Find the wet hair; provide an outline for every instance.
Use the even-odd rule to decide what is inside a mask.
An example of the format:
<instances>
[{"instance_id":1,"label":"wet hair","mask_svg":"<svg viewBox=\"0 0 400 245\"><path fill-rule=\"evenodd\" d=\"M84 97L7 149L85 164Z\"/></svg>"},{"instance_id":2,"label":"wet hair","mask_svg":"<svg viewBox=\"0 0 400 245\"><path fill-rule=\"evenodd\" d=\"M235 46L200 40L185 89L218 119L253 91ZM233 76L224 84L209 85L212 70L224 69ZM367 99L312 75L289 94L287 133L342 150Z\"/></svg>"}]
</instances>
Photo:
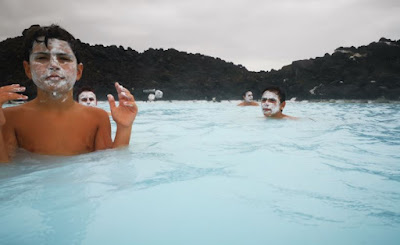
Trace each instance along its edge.
<instances>
[{"instance_id":1,"label":"wet hair","mask_svg":"<svg viewBox=\"0 0 400 245\"><path fill-rule=\"evenodd\" d=\"M250 90L244 90L246 91L242 93L242 97L245 97L247 92L253 92Z\"/></svg>"},{"instance_id":2,"label":"wet hair","mask_svg":"<svg viewBox=\"0 0 400 245\"><path fill-rule=\"evenodd\" d=\"M89 87L83 87L78 89L75 98L76 96L76 101L79 101L79 95L83 92L94 92L92 93L96 94L93 88Z\"/></svg>"},{"instance_id":3,"label":"wet hair","mask_svg":"<svg viewBox=\"0 0 400 245\"><path fill-rule=\"evenodd\" d=\"M33 45L35 41L39 43L43 41L47 48L48 44L48 40L52 38L62 40L67 42L71 48L77 60L78 65L80 61L79 55L77 51L79 43L79 41L72 36L69 32L57 25L53 24L49 26L32 25L27 29L24 30L22 34L23 34L24 40L23 46L24 56L23 55L24 60L29 62L29 57L32 51ZM44 37L44 40L38 40L39 37Z\"/></svg>"},{"instance_id":4,"label":"wet hair","mask_svg":"<svg viewBox=\"0 0 400 245\"><path fill-rule=\"evenodd\" d=\"M277 86L268 86L270 87L265 88L262 93L263 94L267 91L273 92L277 94L280 100L280 104L281 103L285 102L286 98L286 94L284 90Z\"/></svg>"}]
</instances>

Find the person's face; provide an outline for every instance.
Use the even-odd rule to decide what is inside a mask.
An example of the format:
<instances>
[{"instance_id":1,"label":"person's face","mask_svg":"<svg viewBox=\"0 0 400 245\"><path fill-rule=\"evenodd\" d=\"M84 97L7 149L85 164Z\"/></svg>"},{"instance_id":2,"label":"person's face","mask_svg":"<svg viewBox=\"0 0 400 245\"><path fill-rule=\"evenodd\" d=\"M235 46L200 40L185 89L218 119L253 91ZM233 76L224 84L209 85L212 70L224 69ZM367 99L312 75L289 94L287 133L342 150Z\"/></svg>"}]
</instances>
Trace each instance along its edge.
<instances>
[{"instance_id":1,"label":"person's face","mask_svg":"<svg viewBox=\"0 0 400 245\"><path fill-rule=\"evenodd\" d=\"M51 93L65 93L71 90L77 80L79 80L82 74L83 66L82 64L78 64L75 56L69 44L65 41L54 39L49 39L47 48L43 42L34 42L28 63L24 61L25 72L29 78L33 80L37 87L44 91ZM44 40L42 36L39 40Z\"/></svg>"},{"instance_id":2,"label":"person's face","mask_svg":"<svg viewBox=\"0 0 400 245\"><path fill-rule=\"evenodd\" d=\"M155 94L149 94L148 97L149 102L150 101L154 101L155 99Z\"/></svg>"},{"instance_id":3,"label":"person's face","mask_svg":"<svg viewBox=\"0 0 400 245\"><path fill-rule=\"evenodd\" d=\"M247 102L252 102L253 100L253 95L251 91L250 91L246 92L246 93L244 97L244 100Z\"/></svg>"},{"instance_id":4,"label":"person's face","mask_svg":"<svg viewBox=\"0 0 400 245\"><path fill-rule=\"evenodd\" d=\"M281 111L282 107L279 97L276 93L269 91L265 91L262 96L261 99L261 106L264 116L271 117L269 116L273 116Z\"/></svg>"},{"instance_id":5,"label":"person's face","mask_svg":"<svg viewBox=\"0 0 400 245\"><path fill-rule=\"evenodd\" d=\"M97 104L96 96L93 92L89 91L85 91L81 93L80 92L78 99L79 104L85 105L88 106L96 106Z\"/></svg>"}]
</instances>

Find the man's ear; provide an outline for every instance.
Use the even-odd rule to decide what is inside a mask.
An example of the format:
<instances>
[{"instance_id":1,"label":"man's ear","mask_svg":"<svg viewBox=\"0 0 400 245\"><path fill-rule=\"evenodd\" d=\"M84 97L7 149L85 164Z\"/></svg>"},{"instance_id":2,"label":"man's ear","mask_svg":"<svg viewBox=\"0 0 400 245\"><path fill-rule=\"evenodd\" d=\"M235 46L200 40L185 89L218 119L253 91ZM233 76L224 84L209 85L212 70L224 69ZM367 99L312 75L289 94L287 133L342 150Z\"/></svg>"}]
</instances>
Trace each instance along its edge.
<instances>
[{"instance_id":1,"label":"man's ear","mask_svg":"<svg viewBox=\"0 0 400 245\"><path fill-rule=\"evenodd\" d=\"M284 102L280 104L280 111L282 112L286 104L285 100Z\"/></svg>"},{"instance_id":2,"label":"man's ear","mask_svg":"<svg viewBox=\"0 0 400 245\"><path fill-rule=\"evenodd\" d=\"M30 79L32 79L32 76L29 62L27 61L23 61L23 64L26 76Z\"/></svg>"},{"instance_id":3,"label":"man's ear","mask_svg":"<svg viewBox=\"0 0 400 245\"><path fill-rule=\"evenodd\" d=\"M77 75L76 79L77 81L80 80L81 76L82 78L83 69L83 65L84 64L80 63L77 65Z\"/></svg>"}]
</instances>

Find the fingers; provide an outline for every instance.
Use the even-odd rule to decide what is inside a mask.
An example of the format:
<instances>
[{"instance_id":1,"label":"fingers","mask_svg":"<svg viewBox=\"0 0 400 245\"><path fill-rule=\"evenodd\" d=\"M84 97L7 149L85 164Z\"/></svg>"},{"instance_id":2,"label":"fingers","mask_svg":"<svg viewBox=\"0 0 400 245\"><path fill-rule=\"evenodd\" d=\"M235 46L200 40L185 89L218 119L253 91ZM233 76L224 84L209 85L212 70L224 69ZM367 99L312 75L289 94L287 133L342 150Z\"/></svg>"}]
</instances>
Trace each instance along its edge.
<instances>
[{"instance_id":1,"label":"fingers","mask_svg":"<svg viewBox=\"0 0 400 245\"><path fill-rule=\"evenodd\" d=\"M110 110L113 111L115 109L116 105L115 106L115 101L114 97L110 94L107 95L107 96L110 107Z\"/></svg>"},{"instance_id":2,"label":"fingers","mask_svg":"<svg viewBox=\"0 0 400 245\"><path fill-rule=\"evenodd\" d=\"M130 93L130 91L121 85L117 82L115 83L115 87L118 93L119 105L120 106L124 107L130 111L134 113L138 111L138 108L135 102L134 96Z\"/></svg>"},{"instance_id":3,"label":"fingers","mask_svg":"<svg viewBox=\"0 0 400 245\"><path fill-rule=\"evenodd\" d=\"M129 92L129 90L125 88L117 82L116 81L115 86L118 94L118 98L121 100L127 100L132 101L132 100L134 101L133 95Z\"/></svg>"},{"instance_id":4,"label":"fingers","mask_svg":"<svg viewBox=\"0 0 400 245\"><path fill-rule=\"evenodd\" d=\"M129 93L125 92L121 92L120 96L123 98L127 99L128 100L133 100L133 95L132 95L128 92Z\"/></svg>"},{"instance_id":5,"label":"fingers","mask_svg":"<svg viewBox=\"0 0 400 245\"><path fill-rule=\"evenodd\" d=\"M120 94L120 93L128 91L128 92L130 92L121 85L117 82L115 83L115 87L116 89L118 94Z\"/></svg>"},{"instance_id":6,"label":"fingers","mask_svg":"<svg viewBox=\"0 0 400 245\"><path fill-rule=\"evenodd\" d=\"M7 100L24 100L28 99L28 96L23 95L21 94L10 92L3 92L0 94L1 100L9 101Z\"/></svg>"},{"instance_id":7,"label":"fingers","mask_svg":"<svg viewBox=\"0 0 400 245\"><path fill-rule=\"evenodd\" d=\"M0 107L5 103L8 101L15 100L26 100L29 98L26 96L21 94L9 92L0 92Z\"/></svg>"},{"instance_id":8,"label":"fingers","mask_svg":"<svg viewBox=\"0 0 400 245\"><path fill-rule=\"evenodd\" d=\"M22 94L18 94L18 92L24 92L26 88L24 87L22 87L18 84L11 84L13 85L9 85L1 87L0 88L0 105L4 104L6 101L13 100L24 100L28 99L28 97Z\"/></svg>"},{"instance_id":9,"label":"fingers","mask_svg":"<svg viewBox=\"0 0 400 245\"><path fill-rule=\"evenodd\" d=\"M18 84L11 84L13 85L9 85L0 87L0 92L23 92L27 89L26 88L21 86Z\"/></svg>"},{"instance_id":10,"label":"fingers","mask_svg":"<svg viewBox=\"0 0 400 245\"><path fill-rule=\"evenodd\" d=\"M137 107L136 103L135 102L134 98L133 97L133 101L125 101L122 103L124 106L131 107Z\"/></svg>"},{"instance_id":11,"label":"fingers","mask_svg":"<svg viewBox=\"0 0 400 245\"><path fill-rule=\"evenodd\" d=\"M137 105L133 96L131 94L131 99L129 100L124 100L120 101L120 105L124 106L125 107L129 108L129 110L133 112L138 111L138 109Z\"/></svg>"}]
</instances>

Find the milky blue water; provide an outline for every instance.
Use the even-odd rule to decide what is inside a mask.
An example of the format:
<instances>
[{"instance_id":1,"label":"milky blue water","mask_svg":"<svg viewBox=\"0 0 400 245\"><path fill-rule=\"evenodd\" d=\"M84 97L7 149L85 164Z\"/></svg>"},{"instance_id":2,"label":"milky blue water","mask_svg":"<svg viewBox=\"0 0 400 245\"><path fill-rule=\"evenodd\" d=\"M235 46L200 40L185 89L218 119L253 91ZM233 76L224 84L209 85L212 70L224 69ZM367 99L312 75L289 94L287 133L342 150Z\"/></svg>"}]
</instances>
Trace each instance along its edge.
<instances>
[{"instance_id":1,"label":"milky blue water","mask_svg":"<svg viewBox=\"0 0 400 245\"><path fill-rule=\"evenodd\" d=\"M13 164L0 165L0 244L141 244L239 245L278 244L400 244L400 104L388 103L315 103L289 102L284 110L287 114L304 118L297 121L265 120L259 107L236 107L237 102L159 102L153 103L139 102L139 113L134 124L130 147L118 150L109 150L71 157L40 156L21 151ZM104 102L101 107L109 109Z\"/></svg>"}]
</instances>

